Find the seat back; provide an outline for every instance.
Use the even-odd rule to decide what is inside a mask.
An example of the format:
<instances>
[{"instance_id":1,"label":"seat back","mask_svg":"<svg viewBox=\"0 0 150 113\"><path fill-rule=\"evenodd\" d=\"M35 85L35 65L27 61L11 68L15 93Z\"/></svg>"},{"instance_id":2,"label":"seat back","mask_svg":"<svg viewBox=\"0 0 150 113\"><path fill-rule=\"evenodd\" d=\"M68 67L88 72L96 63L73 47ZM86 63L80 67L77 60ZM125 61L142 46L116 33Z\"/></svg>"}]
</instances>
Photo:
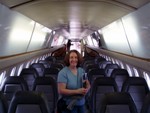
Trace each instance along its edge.
<instances>
[{"instance_id":1,"label":"seat back","mask_svg":"<svg viewBox=\"0 0 150 113\"><path fill-rule=\"evenodd\" d=\"M102 69L106 69L104 68L108 65L106 64L112 64L112 62L110 61L102 61L100 62L99 63L99 68Z\"/></svg>"},{"instance_id":2,"label":"seat back","mask_svg":"<svg viewBox=\"0 0 150 113\"><path fill-rule=\"evenodd\" d=\"M34 63L30 65L30 68L35 68L38 73L39 77L45 76L44 75L44 73L45 69L44 64L40 63Z\"/></svg>"},{"instance_id":3,"label":"seat back","mask_svg":"<svg viewBox=\"0 0 150 113\"><path fill-rule=\"evenodd\" d=\"M130 78L128 71L125 69L114 69L111 74L111 78L112 76L115 80L118 86L119 91L121 91L123 83L124 83L126 79L128 79L129 76Z\"/></svg>"},{"instance_id":4,"label":"seat back","mask_svg":"<svg viewBox=\"0 0 150 113\"><path fill-rule=\"evenodd\" d=\"M90 84L92 84L94 80L98 77L105 77L105 73L104 69L94 68L93 68L87 73Z\"/></svg>"},{"instance_id":5,"label":"seat back","mask_svg":"<svg viewBox=\"0 0 150 113\"><path fill-rule=\"evenodd\" d=\"M150 113L150 91L145 97L144 102L142 106L141 112L139 113Z\"/></svg>"},{"instance_id":6,"label":"seat back","mask_svg":"<svg viewBox=\"0 0 150 113\"><path fill-rule=\"evenodd\" d=\"M58 95L57 84L56 80L51 77L38 77L37 79L36 77L33 87L33 91L44 93L47 98L48 102L48 105L52 112L53 113L55 113L57 100L58 99Z\"/></svg>"},{"instance_id":7,"label":"seat back","mask_svg":"<svg viewBox=\"0 0 150 113\"><path fill-rule=\"evenodd\" d=\"M142 105L144 101L145 96L148 94L149 90L148 86L145 79L141 77L129 77L124 83L122 87L122 92L126 92L130 93L130 94L134 101L137 109L138 111L138 113L140 113Z\"/></svg>"},{"instance_id":8,"label":"seat back","mask_svg":"<svg viewBox=\"0 0 150 113\"><path fill-rule=\"evenodd\" d=\"M64 64L63 63L59 63L55 62L57 63L52 63L51 66L53 68L57 68L61 70L64 66Z\"/></svg>"},{"instance_id":9,"label":"seat back","mask_svg":"<svg viewBox=\"0 0 150 113\"><path fill-rule=\"evenodd\" d=\"M38 63L42 63L43 64L45 68L50 68L51 66L51 64L52 62L44 60L39 60Z\"/></svg>"},{"instance_id":10,"label":"seat back","mask_svg":"<svg viewBox=\"0 0 150 113\"><path fill-rule=\"evenodd\" d=\"M1 90L6 98L8 102L8 106L14 94L18 91L27 91L28 89L27 83L26 82L22 77L16 76L9 76L5 78L2 84Z\"/></svg>"},{"instance_id":11,"label":"seat back","mask_svg":"<svg viewBox=\"0 0 150 113\"><path fill-rule=\"evenodd\" d=\"M133 101L129 93L121 92L114 92L110 93L107 93L105 94L100 107L99 108L99 112L97 113L137 113L137 110Z\"/></svg>"},{"instance_id":12,"label":"seat back","mask_svg":"<svg viewBox=\"0 0 150 113\"><path fill-rule=\"evenodd\" d=\"M93 59L92 60L88 60L84 59L84 63L83 61L81 66L85 69L83 70L86 70L86 68L88 65L92 65L93 64L94 66L95 63Z\"/></svg>"},{"instance_id":13,"label":"seat back","mask_svg":"<svg viewBox=\"0 0 150 113\"><path fill-rule=\"evenodd\" d=\"M44 59L47 61L49 61L55 63L56 62L56 58L53 56L48 56L48 57Z\"/></svg>"},{"instance_id":14,"label":"seat back","mask_svg":"<svg viewBox=\"0 0 150 113\"><path fill-rule=\"evenodd\" d=\"M116 83L114 79L110 77L99 77L95 79L91 87L90 94L90 104L92 112L93 113L97 113L98 111L98 109L102 100L102 98L105 93L112 92L117 92L118 90L117 84Z\"/></svg>"},{"instance_id":15,"label":"seat back","mask_svg":"<svg viewBox=\"0 0 150 113\"><path fill-rule=\"evenodd\" d=\"M99 62L106 61L106 59L100 56L99 56L95 58L95 64L99 64Z\"/></svg>"},{"instance_id":16,"label":"seat back","mask_svg":"<svg viewBox=\"0 0 150 113\"><path fill-rule=\"evenodd\" d=\"M22 69L22 70L20 74L20 76L24 78L24 79L27 83L29 90L32 90L33 85L35 78L39 77L38 73L37 73L36 69L32 68L26 68Z\"/></svg>"},{"instance_id":17,"label":"seat back","mask_svg":"<svg viewBox=\"0 0 150 113\"><path fill-rule=\"evenodd\" d=\"M119 69L120 68L118 64L107 64L105 68L105 70L106 76L110 77L113 70L115 69Z\"/></svg>"},{"instance_id":18,"label":"seat back","mask_svg":"<svg viewBox=\"0 0 150 113\"><path fill-rule=\"evenodd\" d=\"M60 70L60 69L53 67L49 68L46 68L44 73L44 77L53 77L56 81L57 79L58 74Z\"/></svg>"},{"instance_id":19,"label":"seat back","mask_svg":"<svg viewBox=\"0 0 150 113\"><path fill-rule=\"evenodd\" d=\"M0 113L7 113L8 109L8 104L6 99L2 92L0 90Z\"/></svg>"},{"instance_id":20,"label":"seat back","mask_svg":"<svg viewBox=\"0 0 150 113\"><path fill-rule=\"evenodd\" d=\"M8 113L50 113L50 111L47 104L47 101L43 94L38 93L30 91L18 91L20 92L16 92L16 93L13 97L8 110Z\"/></svg>"},{"instance_id":21,"label":"seat back","mask_svg":"<svg viewBox=\"0 0 150 113\"><path fill-rule=\"evenodd\" d=\"M98 64L87 64L85 68L84 67L85 72L89 73L88 72L92 69L94 68L98 69L99 68Z\"/></svg>"}]
</instances>

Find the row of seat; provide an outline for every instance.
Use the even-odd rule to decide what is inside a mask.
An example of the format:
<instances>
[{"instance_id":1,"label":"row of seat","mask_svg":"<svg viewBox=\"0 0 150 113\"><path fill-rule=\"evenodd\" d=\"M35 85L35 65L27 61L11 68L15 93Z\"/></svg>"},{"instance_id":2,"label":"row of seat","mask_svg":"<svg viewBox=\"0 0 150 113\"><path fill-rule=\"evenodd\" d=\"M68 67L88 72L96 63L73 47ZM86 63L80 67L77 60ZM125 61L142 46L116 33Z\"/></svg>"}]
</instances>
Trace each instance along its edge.
<instances>
[{"instance_id":1,"label":"row of seat","mask_svg":"<svg viewBox=\"0 0 150 113\"><path fill-rule=\"evenodd\" d=\"M59 70L56 68L51 68L53 67L49 68L46 68L44 71L44 72L43 76L39 76L39 75L35 68L26 68L22 69L22 70L19 76L23 77L26 81L28 85L30 91L31 90L32 90L33 83L36 78L39 77L53 77L56 81Z\"/></svg>"},{"instance_id":2,"label":"row of seat","mask_svg":"<svg viewBox=\"0 0 150 113\"><path fill-rule=\"evenodd\" d=\"M100 105L102 106L98 106L98 111L95 113L138 113L136 106L133 99L132 98L129 93L125 92L113 92L109 93L105 93L103 97ZM145 98L144 101L144 102L141 109L139 113L150 113L150 93L148 93Z\"/></svg>"},{"instance_id":3,"label":"row of seat","mask_svg":"<svg viewBox=\"0 0 150 113\"><path fill-rule=\"evenodd\" d=\"M117 81L112 77L118 75L116 74L113 75L112 73L118 73L118 71L114 71L118 69L113 69L113 70L110 76L113 76L111 77L106 77L106 74L104 69L95 68L92 70L91 67L88 72L88 77L94 76L93 80L89 82L91 82L91 89L88 95L89 96L87 99L89 103L90 108L92 112L93 113L102 113L105 111L111 113L113 112L114 113L114 110L111 110L112 106L108 106L109 109L105 110L101 110L104 109L105 109L107 104L110 105L110 103L117 102L120 104L119 102L124 102L123 100L127 100L130 98L129 96L125 96L129 98L127 99L124 98L126 97L122 96L118 96L123 94L126 95L130 95L135 105L138 112L139 113L145 113L141 111L145 108L141 106L143 105L144 106L145 104L146 103L143 104L145 96L145 94L143 94L143 92L147 94L150 92L148 90L147 92L147 87L143 86L143 83L146 83L142 80L133 80L136 82L132 82L132 80L128 80L131 82L127 83L124 83L126 87L122 88L121 89L122 86L119 87L120 91L123 90L122 92L118 92L119 80L117 84ZM46 98L47 98L51 112L51 113L55 113L57 99L58 97L57 86L56 84L58 83L54 83L55 85L56 86L52 86L50 85L57 81L52 77L36 77L35 80L31 80L31 75L27 74L28 75L29 75L26 79L28 78L32 82L30 87L30 91L31 90L39 92L45 92ZM17 85L15 84L14 83L13 88L11 84L7 84L4 91L8 90L8 96L10 96L10 92L14 90L12 89L16 89L15 93L16 92L25 86L21 86L17 88ZM95 74L90 74L89 75L90 71L96 72L95 73ZM100 77L95 77L96 74L99 75L103 75ZM100 63L100 58L97 58L98 62ZM21 73L20 76L15 78L22 78ZM56 99L53 100L54 96L56 96ZM35 87L35 84L39 85L37 86L39 87ZM116 108L121 108L120 105ZM113 84L115 84L115 86L110 86ZM125 110L126 112L126 107L123 107ZM15 82L20 80L14 80ZM111 92L111 94L105 94L108 93ZM120 100L119 97L123 99ZM49 79L47 78L51 78L51 80ZM23 81L20 83L24 83ZM135 113L133 112L131 111L131 113ZM12 101L11 99L10 104ZM38 68L37 68L37 69L41 70ZM119 72L118 76L120 74ZM56 93L53 92L57 91L56 92ZM49 67L48 70L50 69ZM136 84L139 83L138 85ZM116 96L111 96L114 95ZM32 85L33 83L33 87Z\"/></svg>"},{"instance_id":4,"label":"row of seat","mask_svg":"<svg viewBox=\"0 0 150 113\"><path fill-rule=\"evenodd\" d=\"M22 70L19 76L7 77L6 77L1 86L1 90L5 96L8 102L8 104L9 106L12 100L13 95L18 91L30 91L28 90L37 91L41 91L45 93L48 98L49 104L50 108L51 110L52 108L52 112L55 112L56 104L58 96L56 83L55 83L52 85L53 82L57 82L55 80L51 78L51 80L47 78L50 78L48 77L40 77L44 75L41 74L43 71L44 70L44 74L46 74L46 70L47 71L51 70L54 71L54 68L49 68L52 67L56 67L56 64L55 66L53 61L53 63L50 63L46 61L39 61L38 63L34 63L29 67L31 68L23 69ZM54 74L58 75L56 74L60 71L57 71L58 72ZM47 88L44 86L45 84L47 87ZM50 105L50 104L54 104L52 105ZM54 100L51 99L53 98ZM43 67L44 65L44 68Z\"/></svg>"},{"instance_id":5,"label":"row of seat","mask_svg":"<svg viewBox=\"0 0 150 113\"><path fill-rule=\"evenodd\" d=\"M57 83L55 79L52 78L54 77L37 77L33 83L32 91L44 93L45 97L46 96L48 102L49 110L50 108L52 112L50 113L55 113L56 109L57 100L58 98ZM17 91L29 91L28 88L28 86L26 82L22 76L8 76L10 77L6 77L3 83L2 82L1 91L4 95L7 100L8 104L9 106L11 102L14 95Z\"/></svg>"},{"instance_id":6,"label":"row of seat","mask_svg":"<svg viewBox=\"0 0 150 113\"><path fill-rule=\"evenodd\" d=\"M56 109L56 105L58 97L57 84L56 80L57 78L58 73L64 66L63 62L57 61L56 61L54 57L48 57L44 60L39 60L38 63L33 63L28 67L30 68L23 68L18 76L9 76L4 79L0 87L1 87L0 90L6 98L8 104L9 106L11 102L14 94L18 91L30 91L43 92L47 98L48 102L49 110L50 108L52 112L50 113L55 113Z\"/></svg>"},{"instance_id":7,"label":"row of seat","mask_svg":"<svg viewBox=\"0 0 150 113\"><path fill-rule=\"evenodd\" d=\"M125 81L121 90L122 91L119 91L117 84L114 78L110 77L97 77L93 82L91 86L91 90L89 92L88 96L86 97L88 101L90 109L92 113L97 113L99 107L102 100L103 95L106 93L110 92L128 92L131 96L134 101L135 104L137 109L138 113L140 113L142 105L143 105L143 102L146 95L150 92L147 84L144 78L138 77L130 77Z\"/></svg>"},{"instance_id":8,"label":"row of seat","mask_svg":"<svg viewBox=\"0 0 150 113\"><path fill-rule=\"evenodd\" d=\"M29 68L33 68L37 70L35 71L37 71L39 76L41 77L48 73L50 71L48 70L55 69L57 73L59 71L65 66L63 64L59 63L50 63L50 65L47 61L43 60L41 60L37 63L35 63L31 64Z\"/></svg>"},{"instance_id":9,"label":"row of seat","mask_svg":"<svg viewBox=\"0 0 150 113\"><path fill-rule=\"evenodd\" d=\"M93 63L95 64L91 63L87 64L86 65L84 68L87 74L89 71L92 71L90 70L95 68L98 69L103 69L104 71L105 76L110 77L112 73L113 70L116 69L121 69L119 65L117 64L113 64L112 62L108 61L103 61L99 62L99 64L97 64Z\"/></svg>"},{"instance_id":10,"label":"row of seat","mask_svg":"<svg viewBox=\"0 0 150 113\"><path fill-rule=\"evenodd\" d=\"M104 60L103 58L102 60L98 60L100 61L96 64L94 61L94 63L89 61L91 63L87 63L88 61L86 62L86 66L88 78L91 84L92 84L94 79L98 77L110 77L114 78L117 83L119 90L120 91L121 91L122 85L127 78L130 77L128 71L125 69L121 69L117 64L113 64L112 62ZM97 59L101 59L101 57L97 57ZM97 61L96 58L95 60Z\"/></svg>"},{"instance_id":11,"label":"row of seat","mask_svg":"<svg viewBox=\"0 0 150 113\"><path fill-rule=\"evenodd\" d=\"M89 99L89 106L92 113L97 113L100 106L101 101L104 94L110 92L128 92L131 96L136 106L138 113L140 113L141 109L141 107L143 104L144 99L147 94L149 93L149 89L146 81L144 78L136 77L130 77L128 71L124 69L121 69L119 65L118 67L118 64L114 64L111 62L104 59L100 57L98 57L94 59L87 60L84 62L83 67L86 71L88 76L88 78L91 84L91 90L87 98Z\"/></svg>"},{"instance_id":12,"label":"row of seat","mask_svg":"<svg viewBox=\"0 0 150 113\"><path fill-rule=\"evenodd\" d=\"M9 106L8 107L7 102L5 98L5 97L1 91L0 93L0 113L52 113L48 106L50 105L47 104L47 100L44 94L36 92L26 91L17 91L13 96L12 100Z\"/></svg>"},{"instance_id":13,"label":"row of seat","mask_svg":"<svg viewBox=\"0 0 150 113\"><path fill-rule=\"evenodd\" d=\"M45 77L51 76L55 79L57 79L58 72L64 67L64 64L59 62L56 62L54 59L54 58L55 57L47 57L47 59L43 60L39 60L38 63L33 63L28 67L30 68L23 68L20 73L19 76L21 76L26 80L29 87L29 90L32 90L32 86L35 79L35 78L40 77L47 76ZM50 60L51 59L53 59L54 60Z\"/></svg>"},{"instance_id":14,"label":"row of seat","mask_svg":"<svg viewBox=\"0 0 150 113\"><path fill-rule=\"evenodd\" d=\"M112 93L108 93L104 94L103 99L102 97L102 102L99 104L102 105L97 107L99 107L97 113L137 113L137 110L133 100L130 95L129 93L125 93L119 92L120 93L114 92Z\"/></svg>"},{"instance_id":15,"label":"row of seat","mask_svg":"<svg viewBox=\"0 0 150 113\"><path fill-rule=\"evenodd\" d=\"M110 77L114 78L117 83L119 90L120 91L121 91L122 85L125 81L126 79L130 77L128 72L126 71L128 70L122 69L114 69L112 72ZM88 75L88 78L91 84L92 84L94 79L98 77L109 77L105 75L104 69L94 68L90 70L87 75Z\"/></svg>"},{"instance_id":16,"label":"row of seat","mask_svg":"<svg viewBox=\"0 0 150 113\"><path fill-rule=\"evenodd\" d=\"M0 93L0 112L3 113L27 113L25 112L32 113L34 112L39 113L51 113L50 109L48 107L47 101L45 97L42 93L33 92L29 91L19 91L15 93L9 107L7 105L5 98L1 92ZM131 97L129 93L123 92L111 92L113 93L108 93L104 94L103 98L102 99L101 106L99 106L98 111L95 113L121 113L137 113L137 110L134 103L132 98ZM146 96L141 110L140 113L148 113L150 112L149 108L150 104L150 93L148 93L147 96Z\"/></svg>"}]
</instances>

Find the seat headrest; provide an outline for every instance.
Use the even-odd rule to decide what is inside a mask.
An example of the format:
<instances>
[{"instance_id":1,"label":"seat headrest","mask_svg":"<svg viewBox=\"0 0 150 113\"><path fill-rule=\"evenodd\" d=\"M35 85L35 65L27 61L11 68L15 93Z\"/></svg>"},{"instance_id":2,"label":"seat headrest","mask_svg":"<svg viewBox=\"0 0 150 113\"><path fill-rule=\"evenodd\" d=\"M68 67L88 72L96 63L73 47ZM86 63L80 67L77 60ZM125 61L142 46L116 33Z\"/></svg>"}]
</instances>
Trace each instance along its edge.
<instances>
[{"instance_id":1,"label":"seat headrest","mask_svg":"<svg viewBox=\"0 0 150 113\"><path fill-rule=\"evenodd\" d=\"M20 86L21 86L23 90L28 90L28 87L26 81L22 78L24 77L18 76L10 76L6 77L2 83L1 87L1 91L4 91L5 85L10 84L20 84Z\"/></svg>"},{"instance_id":2,"label":"seat headrest","mask_svg":"<svg viewBox=\"0 0 150 113\"><path fill-rule=\"evenodd\" d=\"M8 104L6 99L2 92L0 90L0 113L7 113L8 108Z\"/></svg>"},{"instance_id":3,"label":"seat headrest","mask_svg":"<svg viewBox=\"0 0 150 113\"><path fill-rule=\"evenodd\" d=\"M47 101L44 95L45 94L35 92L33 91L19 91L17 92L16 92L12 99L11 104L10 102L10 106L8 112L9 113L15 113L16 109L18 105L39 105L42 112L43 113L49 113L49 110Z\"/></svg>"},{"instance_id":4,"label":"seat headrest","mask_svg":"<svg viewBox=\"0 0 150 113\"><path fill-rule=\"evenodd\" d=\"M127 70L125 69L114 69L111 74L111 77L115 77L117 75L126 75L126 77L129 77L129 74Z\"/></svg>"},{"instance_id":5,"label":"seat headrest","mask_svg":"<svg viewBox=\"0 0 150 113\"><path fill-rule=\"evenodd\" d=\"M27 74L31 74L35 76L33 77L39 77L39 75L35 68L24 68L23 70L22 68L22 72L21 70L20 76Z\"/></svg>"},{"instance_id":6,"label":"seat headrest","mask_svg":"<svg viewBox=\"0 0 150 113\"><path fill-rule=\"evenodd\" d=\"M102 100L102 105L100 109L101 111L101 113L105 113L105 111L107 107L107 106L112 105L116 106L121 105L122 106L123 104L123 106L127 105L130 111L130 113L137 113L137 110L134 102L132 98L129 93L123 92L114 92L110 93L107 93L105 94L103 99ZM119 110L123 108L117 108ZM122 111L123 113L125 112L123 111Z\"/></svg>"},{"instance_id":7,"label":"seat headrest","mask_svg":"<svg viewBox=\"0 0 150 113\"><path fill-rule=\"evenodd\" d=\"M139 86L144 86L145 88L146 93L147 93L149 92L149 88L147 83L145 79L141 77L129 77L124 83L122 89L122 91L127 91L129 87L130 86L134 85L135 87L136 85L138 86L141 85Z\"/></svg>"}]
</instances>

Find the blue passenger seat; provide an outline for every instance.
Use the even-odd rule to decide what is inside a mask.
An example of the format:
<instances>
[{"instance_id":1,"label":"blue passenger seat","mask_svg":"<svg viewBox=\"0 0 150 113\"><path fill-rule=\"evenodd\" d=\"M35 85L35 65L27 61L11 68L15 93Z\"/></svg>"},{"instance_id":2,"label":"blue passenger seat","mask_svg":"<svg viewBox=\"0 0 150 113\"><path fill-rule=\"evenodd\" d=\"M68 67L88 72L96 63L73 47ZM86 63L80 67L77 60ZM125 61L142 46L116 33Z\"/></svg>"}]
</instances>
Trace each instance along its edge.
<instances>
[{"instance_id":1,"label":"blue passenger seat","mask_svg":"<svg viewBox=\"0 0 150 113\"><path fill-rule=\"evenodd\" d=\"M35 63L31 64L29 68L35 68L38 73L39 77L43 77L44 75L44 73L45 69L44 64L40 63Z\"/></svg>"},{"instance_id":2,"label":"blue passenger seat","mask_svg":"<svg viewBox=\"0 0 150 113\"><path fill-rule=\"evenodd\" d=\"M57 63L59 62L55 63L52 63L51 65L52 69L54 67L55 68L59 68L61 70L64 66L64 64L62 63Z\"/></svg>"},{"instance_id":3,"label":"blue passenger seat","mask_svg":"<svg viewBox=\"0 0 150 113\"><path fill-rule=\"evenodd\" d=\"M55 113L56 111L56 105L58 97L57 83L56 80L51 77L38 77L37 79L36 77L33 87L33 91L40 92L40 93L44 93L47 98L48 102L48 105L52 112L50 113Z\"/></svg>"},{"instance_id":4,"label":"blue passenger seat","mask_svg":"<svg viewBox=\"0 0 150 113\"><path fill-rule=\"evenodd\" d=\"M51 61L49 62L55 63L56 62L56 58L52 56L47 56L49 57L45 58L46 61Z\"/></svg>"},{"instance_id":5,"label":"blue passenger seat","mask_svg":"<svg viewBox=\"0 0 150 113\"><path fill-rule=\"evenodd\" d=\"M105 77L105 73L104 69L94 68L92 68L92 69L88 71L87 76L88 74L88 79L90 83L91 84L92 84L94 80L98 77Z\"/></svg>"},{"instance_id":6,"label":"blue passenger seat","mask_svg":"<svg viewBox=\"0 0 150 113\"><path fill-rule=\"evenodd\" d=\"M124 83L126 79L128 79L129 76L130 78L128 71L125 69L114 69L111 74L111 78L112 76L115 80L118 86L119 91L121 91L123 83Z\"/></svg>"},{"instance_id":7,"label":"blue passenger seat","mask_svg":"<svg viewBox=\"0 0 150 113\"><path fill-rule=\"evenodd\" d=\"M99 64L98 64L100 69L106 69L104 68L108 65L106 64L112 64L112 62L110 61L101 61L103 62L99 62Z\"/></svg>"},{"instance_id":8,"label":"blue passenger seat","mask_svg":"<svg viewBox=\"0 0 150 113\"><path fill-rule=\"evenodd\" d=\"M150 113L150 91L145 97L142 107L141 112L139 113Z\"/></svg>"},{"instance_id":9,"label":"blue passenger seat","mask_svg":"<svg viewBox=\"0 0 150 113\"><path fill-rule=\"evenodd\" d=\"M101 105L97 106L99 107L99 109L97 113L137 113L137 108L136 110L135 104L132 98L129 93L123 92L125 93L121 92L111 92L113 93L108 93L104 94L104 96L102 100Z\"/></svg>"},{"instance_id":10,"label":"blue passenger seat","mask_svg":"<svg viewBox=\"0 0 150 113\"><path fill-rule=\"evenodd\" d=\"M2 93L3 93L7 100L9 106L9 104L14 94L18 91L28 91L28 87L26 81L22 78L24 77L14 76L10 76L6 77L2 83L1 88Z\"/></svg>"},{"instance_id":11,"label":"blue passenger seat","mask_svg":"<svg viewBox=\"0 0 150 113\"><path fill-rule=\"evenodd\" d=\"M144 101L145 96L149 93L149 89L147 83L145 79L141 77L129 77L124 83L122 87L122 92L126 92L130 93L130 94L134 101L137 109L138 113L140 113L142 105Z\"/></svg>"},{"instance_id":12,"label":"blue passenger seat","mask_svg":"<svg viewBox=\"0 0 150 113\"><path fill-rule=\"evenodd\" d=\"M44 95L44 94L39 93L31 91L18 91L20 92L16 92L16 93L13 97L8 110L8 113L51 113L48 107L47 101Z\"/></svg>"},{"instance_id":13,"label":"blue passenger seat","mask_svg":"<svg viewBox=\"0 0 150 113\"><path fill-rule=\"evenodd\" d=\"M60 70L61 69L54 67L50 67L52 68L46 68L44 73L44 77L53 77L56 81L57 79L58 74Z\"/></svg>"},{"instance_id":14,"label":"blue passenger seat","mask_svg":"<svg viewBox=\"0 0 150 113\"><path fill-rule=\"evenodd\" d=\"M27 83L29 90L32 90L33 85L35 78L39 77L38 73L35 68L26 68L22 69L22 70L19 76L23 77L24 79Z\"/></svg>"},{"instance_id":15,"label":"blue passenger seat","mask_svg":"<svg viewBox=\"0 0 150 113\"><path fill-rule=\"evenodd\" d=\"M95 63L94 59L86 59L88 58L84 59L81 66L84 68L86 68L87 65L91 64L95 64Z\"/></svg>"},{"instance_id":16,"label":"blue passenger seat","mask_svg":"<svg viewBox=\"0 0 150 113\"><path fill-rule=\"evenodd\" d=\"M112 92L118 92L118 88L116 83L114 79L110 77L100 77L96 78L93 82L92 87L91 85L91 89L89 93L90 93L89 96L89 106L92 113L98 113L98 109L100 106L100 104L102 100L102 98L105 93Z\"/></svg>"},{"instance_id":17,"label":"blue passenger seat","mask_svg":"<svg viewBox=\"0 0 150 113\"><path fill-rule=\"evenodd\" d=\"M107 64L105 68L105 72L106 76L110 77L113 70L116 69L120 69L119 65L117 64Z\"/></svg>"},{"instance_id":18,"label":"blue passenger seat","mask_svg":"<svg viewBox=\"0 0 150 113\"><path fill-rule=\"evenodd\" d=\"M85 72L89 73L88 72L93 68L95 68L99 69L99 66L96 64L90 64L86 65L86 67L84 67Z\"/></svg>"},{"instance_id":19,"label":"blue passenger seat","mask_svg":"<svg viewBox=\"0 0 150 113\"><path fill-rule=\"evenodd\" d=\"M0 91L0 113L7 113L8 109L8 105L7 100L4 95L3 92Z\"/></svg>"},{"instance_id":20,"label":"blue passenger seat","mask_svg":"<svg viewBox=\"0 0 150 113\"><path fill-rule=\"evenodd\" d=\"M39 60L38 63L42 63L43 64L45 68L50 68L52 63L52 62L44 60Z\"/></svg>"},{"instance_id":21,"label":"blue passenger seat","mask_svg":"<svg viewBox=\"0 0 150 113\"><path fill-rule=\"evenodd\" d=\"M99 56L95 58L95 64L98 64L103 61L106 61L106 59L100 56Z\"/></svg>"}]
</instances>

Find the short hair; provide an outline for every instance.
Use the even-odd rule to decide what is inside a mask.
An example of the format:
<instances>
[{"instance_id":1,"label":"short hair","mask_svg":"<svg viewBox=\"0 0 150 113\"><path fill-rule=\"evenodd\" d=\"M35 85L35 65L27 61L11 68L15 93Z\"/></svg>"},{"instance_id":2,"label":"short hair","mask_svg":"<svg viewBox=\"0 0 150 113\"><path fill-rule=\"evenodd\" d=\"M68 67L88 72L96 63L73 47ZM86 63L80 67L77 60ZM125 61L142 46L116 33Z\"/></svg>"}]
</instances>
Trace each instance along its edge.
<instances>
[{"instance_id":1,"label":"short hair","mask_svg":"<svg viewBox=\"0 0 150 113\"><path fill-rule=\"evenodd\" d=\"M83 59L80 53L76 50L71 50L67 53L69 54L66 54L64 61L64 62L66 65L67 66L71 65L70 64L69 60L71 52L72 53L76 53L77 55L78 60L77 67L80 67L81 63L82 63Z\"/></svg>"}]
</instances>

